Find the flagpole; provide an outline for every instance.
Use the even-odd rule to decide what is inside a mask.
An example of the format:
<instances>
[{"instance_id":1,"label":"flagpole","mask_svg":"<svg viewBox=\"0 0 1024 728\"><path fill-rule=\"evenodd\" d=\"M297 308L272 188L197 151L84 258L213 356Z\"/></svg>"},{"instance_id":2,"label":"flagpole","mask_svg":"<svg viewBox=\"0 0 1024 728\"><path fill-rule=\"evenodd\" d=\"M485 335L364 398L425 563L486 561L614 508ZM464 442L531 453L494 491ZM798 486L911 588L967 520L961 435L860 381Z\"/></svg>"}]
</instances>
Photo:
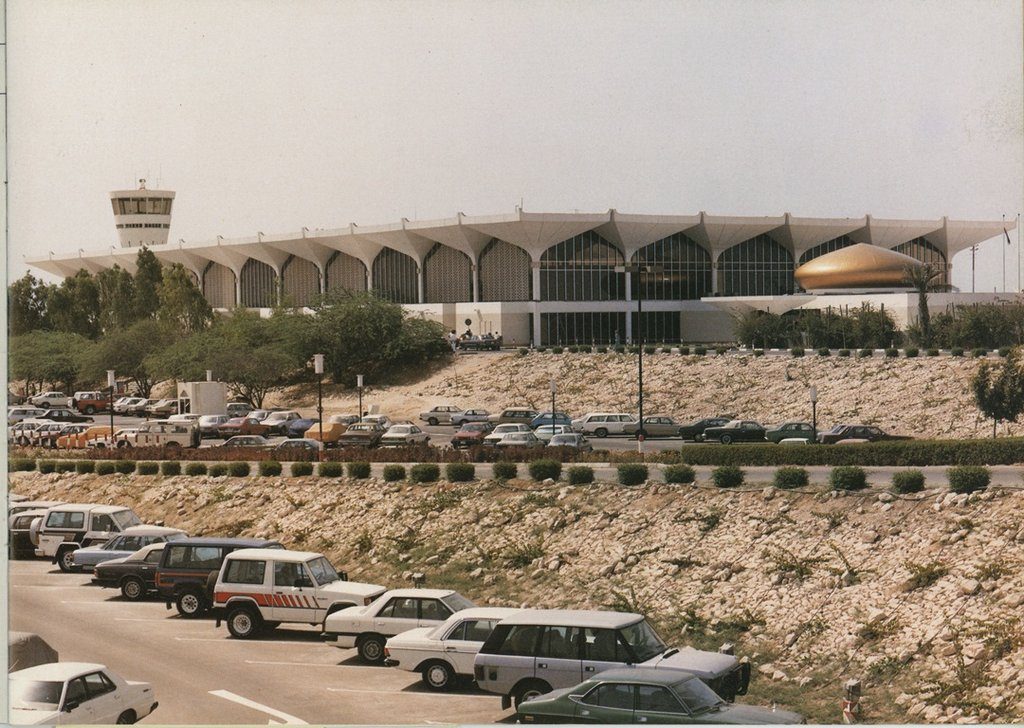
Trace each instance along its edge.
<instances>
[{"instance_id":1,"label":"flagpole","mask_svg":"<svg viewBox=\"0 0 1024 728\"><path fill-rule=\"evenodd\" d=\"M1002 250L1002 291L1006 293L1005 270L1005 254L1006 250L1004 246L1001 246ZM1006 232L1005 223L1005 214L1003 214L1003 224L1004 234L1007 238L1007 242L1009 242L1008 236Z\"/></svg>"}]
</instances>

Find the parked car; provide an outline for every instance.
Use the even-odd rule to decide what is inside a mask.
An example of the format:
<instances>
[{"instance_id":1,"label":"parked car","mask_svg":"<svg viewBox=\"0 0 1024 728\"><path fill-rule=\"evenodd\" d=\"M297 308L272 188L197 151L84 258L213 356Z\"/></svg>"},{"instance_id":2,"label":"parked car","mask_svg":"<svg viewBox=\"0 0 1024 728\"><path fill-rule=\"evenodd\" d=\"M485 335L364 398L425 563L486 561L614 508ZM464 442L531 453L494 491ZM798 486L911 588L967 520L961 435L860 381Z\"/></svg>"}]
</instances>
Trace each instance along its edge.
<instances>
[{"instance_id":1,"label":"parked car","mask_svg":"<svg viewBox=\"0 0 1024 728\"><path fill-rule=\"evenodd\" d=\"M891 435L874 426L858 425L837 425L830 430L818 436L818 442L825 444L832 444L847 440L855 440L872 442L886 440L911 440L910 436Z\"/></svg>"},{"instance_id":2,"label":"parked car","mask_svg":"<svg viewBox=\"0 0 1024 728\"><path fill-rule=\"evenodd\" d=\"M177 399L169 398L161 399L146 407L146 412L147 416L165 418L178 412L179 403Z\"/></svg>"},{"instance_id":3,"label":"parked car","mask_svg":"<svg viewBox=\"0 0 1024 728\"><path fill-rule=\"evenodd\" d=\"M323 554L279 549L239 549L227 555L221 568L215 585L213 601L217 627L224 620L232 637L242 639L254 637L263 629L272 629L283 622L322 625L327 616L350 607L358 608L368 604L385 592L385 586L348 581L346 574L338 572Z\"/></svg>"},{"instance_id":4,"label":"parked car","mask_svg":"<svg viewBox=\"0 0 1024 728\"><path fill-rule=\"evenodd\" d=\"M41 422L39 421L23 420L8 428L8 443L14 445L19 445L25 447L37 444L39 435L38 429L45 425L54 424L46 421Z\"/></svg>"},{"instance_id":5,"label":"parked car","mask_svg":"<svg viewBox=\"0 0 1024 728\"><path fill-rule=\"evenodd\" d=\"M64 425L60 430L53 444L54 447L63 448L74 448L79 447L78 442L78 437L86 435L84 434L94 428L88 424L83 423L81 424L72 424ZM109 434L109 426L103 429Z\"/></svg>"},{"instance_id":6,"label":"parked car","mask_svg":"<svg viewBox=\"0 0 1024 728\"><path fill-rule=\"evenodd\" d=\"M593 446L591 442L581 434L577 433L564 433L554 435L547 443L547 447L566 447L585 452L589 452L593 451Z\"/></svg>"},{"instance_id":7,"label":"parked car","mask_svg":"<svg viewBox=\"0 0 1024 728\"><path fill-rule=\"evenodd\" d=\"M219 430L221 426L228 422L229 418L226 414L218 414L214 415L204 415L199 418L198 425L201 438L217 438L219 435Z\"/></svg>"},{"instance_id":8,"label":"parked car","mask_svg":"<svg viewBox=\"0 0 1024 728\"><path fill-rule=\"evenodd\" d=\"M48 508L54 505L60 505L61 501L33 501L33 506L15 510L11 509L8 519L8 533L9 559L19 559L30 558L34 556L35 546L32 541L33 529L33 523L36 522L36 532Z\"/></svg>"},{"instance_id":9,"label":"parked car","mask_svg":"<svg viewBox=\"0 0 1024 728\"><path fill-rule=\"evenodd\" d=\"M126 415L139 417L146 416L148 417L148 408L159 403L162 400L153 398L143 399L140 398L141 401L126 407L125 412Z\"/></svg>"},{"instance_id":10,"label":"parked car","mask_svg":"<svg viewBox=\"0 0 1024 728\"><path fill-rule=\"evenodd\" d=\"M28 433L31 440L31 444L35 446L54 448L59 437L66 424L62 422L57 422L50 420L44 420L37 423L36 427Z\"/></svg>"},{"instance_id":11,"label":"parked car","mask_svg":"<svg viewBox=\"0 0 1024 728\"><path fill-rule=\"evenodd\" d=\"M360 415L354 414L336 414L328 417L328 422L333 424L334 423L346 425L350 425L361 421Z\"/></svg>"},{"instance_id":12,"label":"parked car","mask_svg":"<svg viewBox=\"0 0 1024 728\"><path fill-rule=\"evenodd\" d=\"M199 429L195 424L188 422L172 422L168 420L154 420L140 424L134 433L129 433L116 438L117 447L142 447L155 446L171 448L194 447L199 447L201 441Z\"/></svg>"},{"instance_id":13,"label":"parked car","mask_svg":"<svg viewBox=\"0 0 1024 728\"><path fill-rule=\"evenodd\" d=\"M278 459L286 459L289 457L295 457L298 453L320 452L324 447L320 441L310 438L289 438L279 443L274 447L273 451Z\"/></svg>"},{"instance_id":14,"label":"parked car","mask_svg":"<svg viewBox=\"0 0 1024 728\"><path fill-rule=\"evenodd\" d=\"M750 677L750 664L725 653L669 648L641 614L608 611L523 609L500 622L482 646L474 662L474 676L480 689L502 695L502 707L507 709L513 702L517 707L527 699L537 697L553 690L575 686L589 674L624 666L685 669L693 673L724 698L730 701L746 692Z\"/></svg>"},{"instance_id":15,"label":"parked car","mask_svg":"<svg viewBox=\"0 0 1024 728\"><path fill-rule=\"evenodd\" d=\"M436 426L440 424L456 424L453 420L454 415L461 415L464 411L460 408L449 405L440 405L418 415L420 420L432 426Z\"/></svg>"},{"instance_id":16,"label":"parked car","mask_svg":"<svg viewBox=\"0 0 1024 728\"><path fill-rule=\"evenodd\" d=\"M528 424L519 424L508 423L495 426L491 432L484 437L482 443L483 445L494 446L504 438L504 436L510 433L532 433Z\"/></svg>"},{"instance_id":17,"label":"parked car","mask_svg":"<svg viewBox=\"0 0 1024 728\"><path fill-rule=\"evenodd\" d=\"M92 583L103 588L116 588L120 590L123 597L130 601L137 601L156 591L155 576L166 542L157 542L150 544L127 556L111 559L98 564L93 571Z\"/></svg>"},{"instance_id":18,"label":"parked car","mask_svg":"<svg viewBox=\"0 0 1024 728\"><path fill-rule=\"evenodd\" d=\"M476 351L491 350L496 351L501 348L503 341L501 336L496 336L488 333L480 336L466 336L460 337L457 341L457 345L458 349L470 351Z\"/></svg>"},{"instance_id":19,"label":"parked car","mask_svg":"<svg viewBox=\"0 0 1024 728\"><path fill-rule=\"evenodd\" d=\"M140 549L153 543L172 541L187 537L185 532L179 529L159 526L139 525L124 529L120 535L115 536L105 543L81 548L72 552L72 561L79 570L92 570L98 564L108 560L130 556Z\"/></svg>"},{"instance_id":20,"label":"parked car","mask_svg":"<svg viewBox=\"0 0 1024 728\"><path fill-rule=\"evenodd\" d=\"M322 441L325 447L332 447L337 445L340 437L348 428L354 422L358 422L358 417L350 421L349 416L341 415L333 415L328 418L322 429ZM304 438L321 441L321 429L318 422L308 428L303 434Z\"/></svg>"},{"instance_id":21,"label":"parked car","mask_svg":"<svg viewBox=\"0 0 1024 728\"><path fill-rule=\"evenodd\" d=\"M100 449L123 446L119 444L134 437L138 431L138 427L118 428L112 437L106 436L99 437L86 443L86 447L90 447Z\"/></svg>"},{"instance_id":22,"label":"parked car","mask_svg":"<svg viewBox=\"0 0 1024 728\"><path fill-rule=\"evenodd\" d=\"M540 413L535 410L528 408L513 407L504 409L501 413L489 416L489 421L495 424L522 424L529 425L536 416Z\"/></svg>"},{"instance_id":23,"label":"parked car","mask_svg":"<svg viewBox=\"0 0 1024 728\"><path fill-rule=\"evenodd\" d=\"M220 447L232 448L237 447L267 447L271 445L270 441L263 437L258 435L236 435L227 439Z\"/></svg>"},{"instance_id":24,"label":"parked car","mask_svg":"<svg viewBox=\"0 0 1024 728\"><path fill-rule=\"evenodd\" d=\"M785 422L777 426L766 430L765 436L768 441L777 443L784 439L799 439L809 443L816 442L816 433L813 426L809 423L803 422Z\"/></svg>"},{"instance_id":25,"label":"parked car","mask_svg":"<svg viewBox=\"0 0 1024 728\"><path fill-rule=\"evenodd\" d=\"M462 425L460 429L453 435L451 442L451 446L456 449L467 448L476 445L483 444L484 438L492 431L492 426L487 422L471 422Z\"/></svg>"},{"instance_id":26,"label":"parked car","mask_svg":"<svg viewBox=\"0 0 1024 728\"><path fill-rule=\"evenodd\" d=\"M734 442L765 442L765 428L760 424L754 421L734 420L722 426L706 428L703 434L704 441L717 441L723 444L730 444Z\"/></svg>"},{"instance_id":27,"label":"parked car","mask_svg":"<svg viewBox=\"0 0 1024 728\"><path fill-rule=\"evenodd\" d=\"M380 443L381 447L426 444L430 441L429 435L414 424L397 424L390 427L381 438Z\"/></svg>"},{"instance_id":28,"label":"parked car","mask_svg":"<svg viewBox=\"0 0 1024 728\"><path fill-rule=\"evenodd\" d=\"M451 417L451 424L457 426L472 422L489 422L490 413L484 409L469 409L458 413L453 413Z\"/></svg>"},{"instance_id":29,"label":"parked car","mask_svg":"<svg viewBox=\"0 0 1024 728\"><path fill-rule=\"evenodd\" d=\"M675 421L672 417L660 415L645 416L642 428L637 421L624 426L623 431L625 435L636 438L641 430L646 439L663 438L672 438L680 436L683 425Z\"/></svg>"},{"instance_id":30,"label":"parked car","mask_svg":"<svg viewBox=\"0 0 1024 728\"><path fill-rule=\"evenodd\" d=\"M75 413L65 407L60 408L53 408L45 410L42 414L38 416L38 419L46 419L54 422L69 423L73 423L94 422L93 418Z\"/></svg>"},{"instance_id":31,"label":"parked car","mask_svg":"<svg viewBox=\"0 0 1024 728\"><path fill-rule=\"evenodd\" d=\"M68 404L68 398L65 393L58 391L49 391L30 397L28 401L33 405L44 408L66 407Z\"/></svg>"},{"instance_id":32,"label":"parked car","mask_svg":"<svg viewBox=\"0 0 1024 728\"><path fill-rule=\"evenodd\" d=\"M8 674L10 718L13 725L108 725L118 723L134 723L150 714L158 705L152 685L146 682L126 681L102 664L75 662L45 663Z\"/></svg>"},{"instance_id":33,"label":"parked car","mask_svg":"<svg viewBox=\"0 0 1024 728\"><path fill-rule=\"evenodd\" d=\"M261 424L268 426L270 429L270 434L285 435L290 422L303 419L301 414L293 410L283 410L270 413L266 418L261 421Z\"/></svg>"},{"instance_id":34,"label":"parked car","mask_svg":"<svg viewBox=\"0 0 1024 728\"><path fill-rule=\"evenodd\" d=\"M111 434L111 429L109 425L84 425L75 425L72 427L82 428L78 433L70 435L62 435L58 440L58 447L77 448L84 448L89 446L93 442L103 438L109 438Z\"/></svg>"},{"instance_id":35,"label":"parked car","mask_svg":"<svg viewBox=\"0 0 1024 728\"><path fill-rule=\"evenodd\" d=\"M248 403L242 402L230 402L232 403L227 403L225 411L228 418L244 417L252 411L252 407Z\"/></svg>"},{"instance_id":36,"label":"parked car","mask_svg":"<svg viewBox=\"0 0 1024 728\"><path fill-rule=\"evenodd\" d=\"M265 436L270 433L270 427L261 423L256 417L240 417L230 419L219 427L217 431L219 436L226 439L236 435L254 435Z\"/></svg>"},{"instance_id":37,"label":"parked car","mask_svg":"<svg viewBox=\"0 0 1024 728\"><path fill-rule=\"evenodd\" d=\"M335 639L336 646L342 649L356 648L361 658L370 663L383 662L385 642L387 638L417 627L437 627L455 613L475 606L472 602L455 591L444 589L395 589L383 593L368 605L352 607L338 611L326 618L324 627L326 639Z\"/></svg>"},{"instance_id":38,"label":"parked car","mask_svg":"<svg viewBox=\"0 0 1024 728\"><path fill-rule=\"evenodd\" d=\"M114 406L114 410L115 414L127 415L132 413L134 409L140 406L145 406L148 402L147 398L137 397L132 397L126 396L115 401Z\"/></svg>"},{"instance_id":39,"label":"parked car","mask_svg":"<svg viewBox=\"0 0 1024 728\"><path fill-rule=\"evenodd\" d=\"M99 504L63 504L49 508L41 520L34 539L36 556L51 558L65 573L81 570L74 564L73 552L87 546L104 543L129 527L142 524L137 515L129 508L122 506Z\"/></svg>"},{"instance_id":40,"label":"parked car","mask_svg":"<svg viewBox=\"0 0 1024 728\"><path fill-rule=\"evenodd\" d=\"M87 415L91 415L97 412L102 412L107 411L111 405L109 393L98 391L80 391L74 393L69 402L69 407Z\"/></svg>"},{"instance_id":41,"label":"parked car","mask_svg":"<svg viewBox=\"0 0 1024 728\"><path fill-rule=\"evenodd\" d=\"M7 425L13 425L27 419L39 418L46 410L36 407L31 407L17 406L8 408L7 417Z\"/></svg>"},{"instance_id":42,"label":"parked car","mask_svg":"<svg viewBox=\"0 0 1024 728\"><path fill-rule=\"evenodd\" d=\"M396 424L386 415L382 414L372 414L363 416L360 420L361 423L379 424L386 431L392 424Z\"/></svg>"},{"instance_id":43,"label":"parked car","mask_svg":"<svg viewBox=\"0 0 1024 728\"><path fill-rule=\"evenodd\" d=\"M572 430L570 425L565 425L557 424L555 425L542 425L534 429L535 436L546 443L555 435L560 434L571 434Z\"/></svg>"},{"instance_id":44,"label":"parked car","mask_svg":"<svg viewBox=\"0 0 1024 728\"><path fill-rule=\"evenodd\" d=\"M577 685L553 691L520 703L516 710L519 723L678 724L720 725L799 724L806 721L797 713L756 706L730 704L724 700L694 674L683 670L636 667L611 669L590 677Z\"/></svg>"},{"instance_id":45,"label":"parked car","mask_svg":"<svg viewBox=\"0 0 1024 728\"><path fill-rule=\"evenodd\" d=\"M286 426L284 434L289 438L303 438L306 432L311 429L318 430L319 420L315 418L307 418L303 417L298 419L289 421Z\"/></svg>"},{"instance_id":46,"label":"parked car","mask_svg":"<svg viewBox=\"0 0 1024 728\"><path fill-rule=\"evenodd\" d=\"M374 447L379 444L385 432L385 428L378 424L361 422L350 425L346 430L338 436L337 440L338 446L351 446Z\"/></svg>"},{"instance_id":47,"label":"parked car","mask_svg":"<svg viewBox=\"0 0 1024 728\"><path fill-rule=\"evenodd\" d=\"M529 423L531 429L535 430L540 426L561 425L571 429L572 425L572 420L570 416L562 412L543 412L535 416Z\"/></svg>"},{"instance_id":48,"label":"parked car","mask_svg":"<svg viewBox=\"0 0 1024 728\"><path fill-rule=\"evenodd\" d=\"M185 618L194 618L202 615L211 608L213 598L211 574L217 574L226 556L236 550L253 548L268 549L279 549L284 547L277 541L258 539L192 537L169 542L164 549L154 578L155 588L170 610L173 601L179 614Z\"/></svg>"},{"instance_id":49,"label":"parked car","mask_svg":"<svg viewBox=\"0 0 1024 728\"><path fill-rule=\"evenodd\" d=\"M446 690L452 688L458 680L471 680L473 675L473 660L483 643L500 620L515 613L516 609L492 607L473 607L458 611L437 627L419 627L403 632L386 640L384 651L384 665L421 674L423 683L432 690Z\"/></svg>"},{"instance_id":50,"label":"parked car","mask_svg":"<svg viewBox=\"0 0 1024 728\"><path fill-rule=\"evenodd\" d=\"M636 419L634 415L623 413L594 412L572 421L572 427L576 432L601 438L618 435L624 435L624 427L629 424L635 423Z\"/></svg>"},{"instance_id":51,"label":"parked car","mask_svg":"<svg viewBox=\"0 0 1024 728\"><path fill-rule=\"evenodd\" d=\"M505 435L494 445L499 448L518 447L534 447L543 446L545 443L534 435L533 432L512 432Z\"/></svg>"},{"instance_id":52,"label":"parked car","mask_svg":"<svg viewBox=\"0 0 1024 728\"><path fill-rule=\"evenodd\" d=\"M201 419L201 415L192 413L182 413L178 414L172 414L166 418L168 422L185 422L193 424L197 427L200 419Z\"/></svg>"},{"instance_id":53,"label":"parked car","mask_svg":"<svg viewBox=\"0 0 1024 728\"><path fill-rule=\"evenodd\" d=\"M283 411L283 408L265 408L263 409L255 409L249 412L246 417L257 419L261 422L275 412Z\"/></svg>"},{"instance_id":54,"label":"parked car","mask_svg":"<svg viewBox=\"0 0 1024 728\"><path fill-rule=\"evenodd\" d=\"M700 419L690 423L683 425L679 428L679 435L682 439L687 440L699 441L703 440L705 430L710 427L719 427L728 424L733 418L723 416Z\"/></svg>"}]
</instances>

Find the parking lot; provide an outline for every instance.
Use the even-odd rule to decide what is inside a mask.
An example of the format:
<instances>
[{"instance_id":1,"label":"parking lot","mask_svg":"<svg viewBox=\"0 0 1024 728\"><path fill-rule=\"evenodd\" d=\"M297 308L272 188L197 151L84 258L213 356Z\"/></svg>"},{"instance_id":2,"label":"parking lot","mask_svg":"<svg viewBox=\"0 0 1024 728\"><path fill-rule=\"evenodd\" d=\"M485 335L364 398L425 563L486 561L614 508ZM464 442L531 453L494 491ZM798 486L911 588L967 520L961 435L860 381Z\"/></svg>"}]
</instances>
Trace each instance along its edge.
<instances>
[{"instance_id":1,"label":"parking lot","mask_svg":"<svg viewBox=\"0 0 1024 728\"><path fill-rule=\"evenodd\" d=\"M268 636L249 641L231 639L223 625L218 629L212 619L184 620L158 600L126 602L117 590L91 586L89 574L65 574L45 560L10 562L10 630L37 633L58 651L61 661L100 662L127 679L152 682L160 707L141 722L157 724L208 723L280 724L331 723L366 724L511 722L512 711L501 711L500 698L466 686L452 693L432 693L422 686L418 674L361 663L354 650L341 650L321 640L318 629L303 626L283 627Z\"/></svg>"}]
</instances>

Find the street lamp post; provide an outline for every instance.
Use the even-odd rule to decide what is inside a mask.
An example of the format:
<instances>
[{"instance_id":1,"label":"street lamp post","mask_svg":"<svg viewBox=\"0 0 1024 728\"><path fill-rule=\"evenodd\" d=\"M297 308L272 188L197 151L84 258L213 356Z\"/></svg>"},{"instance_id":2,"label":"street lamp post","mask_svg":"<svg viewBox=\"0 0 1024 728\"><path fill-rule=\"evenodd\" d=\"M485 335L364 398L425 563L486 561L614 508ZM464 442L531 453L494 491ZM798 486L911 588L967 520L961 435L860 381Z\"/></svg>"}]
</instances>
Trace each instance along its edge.
<instances>
[{"instance_id":1,"label":"street lamp post","mask_svg":"<svg viewBox=\"0 0 1024 728\"><path fill-rule=\"evenodd\" d=\"M554 432L555 416L555 399L557 387L556 380L551 378L550 382L551 404L551 415L552 433Z\"/></svg>"},{"instance_id":2,"label":"street lamp post","mask_svg":"<svg viewBox=\"0 0 1024 728\"><path fill-rule=\"evenodd\" d=\"M637 317L636 326L637 332L634 338L637 343L638 361L638 426L637 437L638 451L642 456L644 439L643 422L643 377L644 327L642 318L643 286L641 279L641 273L662 273L665 267L658 265L631 264L623 266L617 266L614 270L624 272L628 275L636 273L636 289L634 293L637 303Z\"/></svg>"},{"instance_id":3,"label":"street lamp post","mask_svg":"<svg viewBox=\"0 0 1024 728\"><path fill-rule=\"evenodd\" d=\"M114 397L114 392L116 384L115 374L115 370L107 370L107 382L109 389L109 405L108 403L110 426L110 437L111 447L114 447L114 411L113 407Z\"/></svg>"},{"instance_id":4,"label":"street lamp post","mask_svg":"<svg viewBox=\"0 0 1024 728\"><path fill-rule=\"evenodd\" d=\"M358 374L357 378L358 406L358 411L359 421L362 421L363 413L363 385L364 378L362 374Z\"/></svg>"},{"instance_id":5,"label":"street lamp post","mask_svg":"<svg viewBox=\"0 0 1024 728\"><path fill-rule=\"evenodd\" d=\"M812 430L816 443L817 439L816 418L817 392L816 386L811 386L809 391L812 408Z\"/></svg>"},{"instance_id":6,"label":"street lamp post","mask_svg":"<svg viewBox=\"0 0 1024 728\"><path fill-rule=\"evenodd\" d=\"M322 395L322 382L324 370L324 354L314 354L314 369L317 376L318 390L318 421L320 447L318 451L318 460L322 460L324 440L323 439L323 418Z\"/></svg>"}]
</instances>

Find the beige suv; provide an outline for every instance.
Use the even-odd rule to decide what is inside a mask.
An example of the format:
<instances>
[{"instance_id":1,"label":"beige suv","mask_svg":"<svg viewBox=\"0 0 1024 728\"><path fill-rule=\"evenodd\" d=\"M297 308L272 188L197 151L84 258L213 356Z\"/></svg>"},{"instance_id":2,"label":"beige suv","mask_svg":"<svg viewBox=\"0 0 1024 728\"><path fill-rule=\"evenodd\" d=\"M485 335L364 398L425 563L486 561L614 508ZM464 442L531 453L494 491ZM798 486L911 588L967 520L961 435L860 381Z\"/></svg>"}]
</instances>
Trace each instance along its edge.
<instances>
[{"instance_id":1,"label":"beige suv","mask_svg":"<svg viewBox=\"0 0 1024 728\"><path fill-rule=\"evenodd\" d=\"M636 422L636 418L632 415L624 413L593 412L585 415L579 419L573 420L572 425L574 431L599 438L603 438L611 436L626 436L625 427Z\"/></svg>"}]
</instances>

